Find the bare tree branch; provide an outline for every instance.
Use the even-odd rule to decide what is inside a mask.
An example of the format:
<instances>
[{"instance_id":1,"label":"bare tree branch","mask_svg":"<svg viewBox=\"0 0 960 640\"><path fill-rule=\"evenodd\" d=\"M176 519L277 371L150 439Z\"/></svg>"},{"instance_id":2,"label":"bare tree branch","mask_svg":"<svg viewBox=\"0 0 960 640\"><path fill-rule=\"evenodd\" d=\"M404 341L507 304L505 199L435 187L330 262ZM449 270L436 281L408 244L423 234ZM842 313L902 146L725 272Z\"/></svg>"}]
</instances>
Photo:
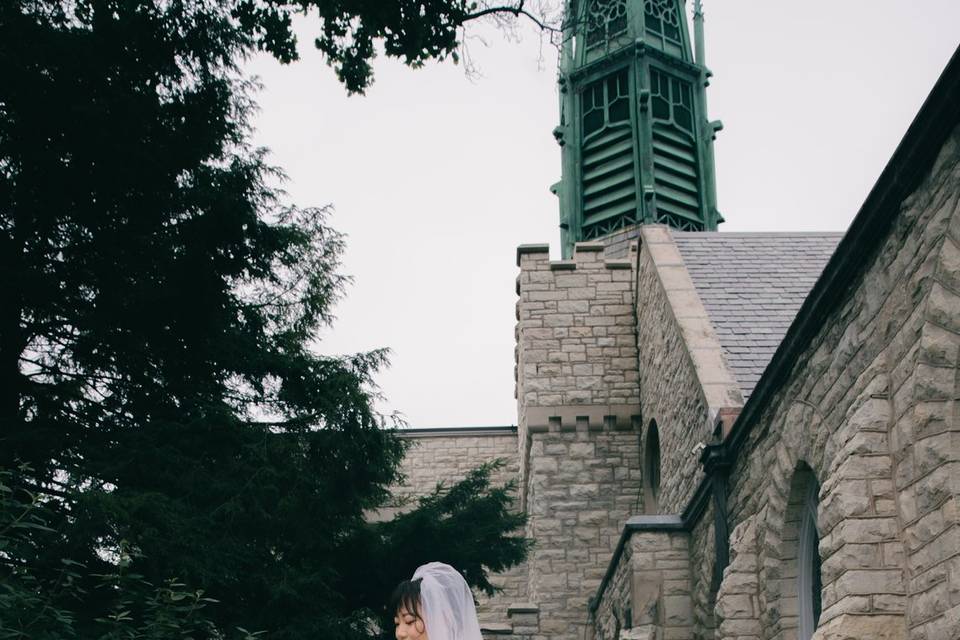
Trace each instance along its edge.
<instances>
[{"instance_id":1,"label":"bare tree branch","mask_svg":"<svg viewBox=\"0 0 960 640\"><path fill-rule=\"evenodd\" d=\"M525 0L521 0L516 6L505 5L490 7L468 14L464 16L464 22L481 18L486 16L502 14L506 13L518 17L524 17L534 23L540 30L552 33L562 33L562 28L551 25L525 8Z\"/></svg>"}]
</instances>

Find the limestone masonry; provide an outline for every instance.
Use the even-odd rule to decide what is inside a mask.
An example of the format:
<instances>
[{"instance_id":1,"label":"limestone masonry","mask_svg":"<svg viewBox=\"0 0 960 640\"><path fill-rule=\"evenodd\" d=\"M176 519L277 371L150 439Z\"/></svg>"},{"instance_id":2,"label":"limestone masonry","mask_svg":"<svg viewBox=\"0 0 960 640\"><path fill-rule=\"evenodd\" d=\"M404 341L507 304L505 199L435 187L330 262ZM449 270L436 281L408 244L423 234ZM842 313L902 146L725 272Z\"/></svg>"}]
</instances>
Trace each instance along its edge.
<instances>
[{"instance_id":1,"label":"limestone masonry","mask_svg":"<svg viewBox=\"0 0 960 640\"><path fill-rule=\"evenodd\" d=\"M534 546L527 563L498 578L504 591L481 604L484 634L528 640L849 640L960 640L960 58L954 57L846 234L774 233L746 234L685 230L650 219L607 231L598 217L583 223L581 233L599 233L595 241L573 243L568 259L551 262L546 244L517 248L516 427L411 431L407 484L396 489L398 498L420 495L490 459L504 459L498 482L515 480Z\"/></svg>"}]
</instances>

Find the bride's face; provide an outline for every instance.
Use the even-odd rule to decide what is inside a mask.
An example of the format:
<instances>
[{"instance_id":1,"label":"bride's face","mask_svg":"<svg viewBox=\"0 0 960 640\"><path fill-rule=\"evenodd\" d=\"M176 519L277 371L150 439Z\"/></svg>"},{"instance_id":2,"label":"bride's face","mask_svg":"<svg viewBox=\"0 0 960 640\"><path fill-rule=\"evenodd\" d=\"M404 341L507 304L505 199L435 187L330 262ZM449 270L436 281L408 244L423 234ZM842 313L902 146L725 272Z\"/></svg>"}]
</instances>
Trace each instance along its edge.
<instances>
[{"instance_id":1,"label":"bride's face","mask_svg":"<svg viewBox=\"0 0 960 640\"><path fill-rule=\"evenodd\" d=\"M396 640L429 640L423 619L416 613L408 612L405 608L401 608L395 616L394 621L396 626L395 631Z\"/></svg>"}]
</instances>

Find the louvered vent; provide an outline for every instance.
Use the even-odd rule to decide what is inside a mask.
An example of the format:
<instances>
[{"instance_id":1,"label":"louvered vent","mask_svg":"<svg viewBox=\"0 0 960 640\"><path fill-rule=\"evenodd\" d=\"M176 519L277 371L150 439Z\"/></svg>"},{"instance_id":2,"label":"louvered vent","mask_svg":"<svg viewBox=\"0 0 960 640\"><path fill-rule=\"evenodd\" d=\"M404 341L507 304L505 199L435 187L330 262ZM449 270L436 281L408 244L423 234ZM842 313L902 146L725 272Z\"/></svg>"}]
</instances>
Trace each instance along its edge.
<instances>
[{"instance_id":1,"label":"louvered vent","mask_svg":"<svg viewBox=\"0 0 960 640\"><path fill-rule=\"evenodd\" d=\"M583 96L583 128L585 140L582 152L582 170L583 238L589 240L610 233L636 221L637 203L636 198L633 131L630 122L628 83L627 71L625 69L586 87Z\"/></svg>"},{"instance_id":2,"label":"louvered vent","mask_svg":"<svg viewBox=\"0 0 960 640\"><path fill-rule=\"evenodd\" d=\"M652 128L653 146L654 182L657 210L657 221L684 230L703 230L701 209L697 153L693 132L692 89L689 83L669 76L655 69L651 69L651 93L654 122Z\"/></svg>"}]
</instances>

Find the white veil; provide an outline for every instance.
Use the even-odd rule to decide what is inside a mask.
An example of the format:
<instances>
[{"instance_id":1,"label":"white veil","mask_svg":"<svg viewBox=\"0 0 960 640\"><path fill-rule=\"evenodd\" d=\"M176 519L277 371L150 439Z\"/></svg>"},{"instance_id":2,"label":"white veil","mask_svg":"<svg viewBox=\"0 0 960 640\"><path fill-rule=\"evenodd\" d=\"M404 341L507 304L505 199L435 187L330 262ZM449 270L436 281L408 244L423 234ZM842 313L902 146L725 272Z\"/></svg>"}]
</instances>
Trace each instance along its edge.
<instances>
[{"instance_id":1,"label":"white veil","mask_svg":"<svg viewBox=\"0 0 960 640\"><path fill-rule=\"evenodd\" d=\"M429 640L483 640L474 604L473 596L464 578L451 566L438 562L432 562L418 567L413 576L414 580L421 579L420 590L420 599L421 611Z\"/></svg>"}]
</instances>

